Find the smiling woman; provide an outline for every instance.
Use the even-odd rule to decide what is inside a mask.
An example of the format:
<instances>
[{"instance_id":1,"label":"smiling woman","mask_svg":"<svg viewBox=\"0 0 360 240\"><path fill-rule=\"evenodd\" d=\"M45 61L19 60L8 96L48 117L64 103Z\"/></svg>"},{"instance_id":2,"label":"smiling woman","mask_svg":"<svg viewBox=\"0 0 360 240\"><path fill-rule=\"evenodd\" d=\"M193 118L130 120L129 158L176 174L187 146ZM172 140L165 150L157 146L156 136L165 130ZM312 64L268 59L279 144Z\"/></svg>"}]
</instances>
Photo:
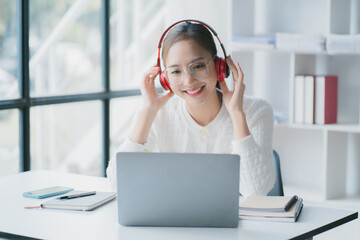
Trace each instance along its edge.
<instances>
[{"instance_id":1,"label":"smiling woman","mask_svg":"<svg viewBox=\"0 0 360 240\"><path fill-rule=\"evenodd\" d=\"M161 72L159 59L157 64L150 68L143 78L141 88L143 103L137 114L129 137L119 147L118 151L142 151L212 153L228 153L237 154L241 156L240 173L240 192L244 195L258 194L265 195L273 188L275 176L272 159L273 112L271 106L265 101L244 96L245 86L243 82L244 75L238 63L234 63L221 44L226 60L218 57L214 41L211 32L217 37L216 33L206 24L195 20L186 20L175 23L167 29L161 38L159 46L160 52L161 41L164 36L164 48L162 54L166 71ZM159 73L162 86L171 91L161 96L156 92L154 80ZM110 160L107 174L115 186L116 176L115 158ZM225 73L227 68L231 70L233 78L233 90L229 90L224 80L229 74ZM216 88L217 84L220 88Z\"/></svg>"},{"instance_id":2,"label":"smiling woman","mask_svg":"<svg viewBox=\"0 0 360 240\"><path fill-rule=\"evenodd\" d=\"M193 114L199 113L204 118L207 114L201 113L204 111L212 111L213 113L208 115L214 118L221 107L221 102L218 98L215 88L217 82L215 65L211 60L213 58L210 53L193 40L183 40L173 44L167 55L167 60L165 60L165 65L176 66L184 68L184 66L189 65L189 66L201 60L203 67L203 71L199 71L206 73L199 79L195 73L191 74L190 70L184 71L184 69L182 74L178 72L169 72L172 74L166 74L171 88L174 93L182 98L186 101L188 109L193 112ZM200 119L203 118L199 116L194 118L201 122L200 124L205 125L211 121L212 121L211 117L208 119ZM173 80L176 79L179 78L177 82ZM210 65L207 67L206 62ZM176 73L175 77L171 76ZM208 106L204 106L205 103ZM167 73L168 68L166 70Z\"/></svg>"}]
</instances>

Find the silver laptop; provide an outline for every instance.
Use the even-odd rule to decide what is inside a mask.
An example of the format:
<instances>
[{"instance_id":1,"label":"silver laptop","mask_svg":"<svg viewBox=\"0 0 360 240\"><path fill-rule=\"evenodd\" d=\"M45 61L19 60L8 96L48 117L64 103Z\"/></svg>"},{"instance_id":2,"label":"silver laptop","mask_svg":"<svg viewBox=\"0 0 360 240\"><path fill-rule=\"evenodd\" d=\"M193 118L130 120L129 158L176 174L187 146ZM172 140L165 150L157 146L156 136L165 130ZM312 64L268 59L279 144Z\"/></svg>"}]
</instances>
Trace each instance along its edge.
<instances>
[{"instance_id":1,"label":"silver laptop","mask_svg":"<svg viewBox=\"0 0 360 240\"><path fill-rule=\"evenodd\" d=\"M119 152L117 157L118 220L121 225L130 226L167 226L190 227L238 227L239 192L239 178L240 156L230 154L205 154L161 153Z\"/></svg>"}]
</instances>

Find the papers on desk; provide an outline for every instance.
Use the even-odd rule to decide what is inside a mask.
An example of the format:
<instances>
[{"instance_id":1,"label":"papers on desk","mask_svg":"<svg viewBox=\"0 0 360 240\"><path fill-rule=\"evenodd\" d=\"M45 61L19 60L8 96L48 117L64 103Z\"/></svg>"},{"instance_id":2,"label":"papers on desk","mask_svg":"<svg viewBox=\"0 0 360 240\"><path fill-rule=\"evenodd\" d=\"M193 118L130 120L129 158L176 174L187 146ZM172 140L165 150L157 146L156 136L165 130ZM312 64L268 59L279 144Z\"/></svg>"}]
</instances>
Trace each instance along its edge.
<instances>
[{"instance_id":1,"label":"papers on desk","mask_svg":"<svg viewBox=\"0 0 360 240\"><path fill-rule=\"evenodd\" d=\"M239 212L239 220L254 220L271 221L292 222L296 222L299 216L303 206L303 199L296 196L250 196L240 203Z\"/></svg>"}]
</instances>

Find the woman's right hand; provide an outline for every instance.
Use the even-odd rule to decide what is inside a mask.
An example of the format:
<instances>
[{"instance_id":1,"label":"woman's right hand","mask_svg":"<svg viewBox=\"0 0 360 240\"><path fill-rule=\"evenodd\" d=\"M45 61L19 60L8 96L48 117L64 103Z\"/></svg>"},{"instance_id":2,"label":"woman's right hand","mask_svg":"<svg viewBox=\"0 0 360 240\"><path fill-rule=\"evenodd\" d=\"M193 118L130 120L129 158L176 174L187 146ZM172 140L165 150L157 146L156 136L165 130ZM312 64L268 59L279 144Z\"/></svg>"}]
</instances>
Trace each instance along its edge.
<instances>
[{"instance_id":1,"label":"woman's right hand","mask_svg":"<svg viewBox=\"0 0 360 240\"><path fill-rule=\"evenodd\" d=\"M156 90L154 81L157 75L159 74L160 69L156 64L150 68L145 74L141 83L141 87L140 87L143 98L143 105L146 110L149 111L156 113L161 109L174 94L173 92L169 92L165 94L158 94Z\"/></svg>"},{"instance_id":2,"label":"woman's right hand","mask_svg":"<svg viewBox=\"0 0 360 240\"><path fill-rule=\"evenodd\" d=\"M173 91L163 95L158 94L156 90L154 80L159 73L160 69L157 65L153 65L144 76L140 87L143 99L143 108L139 112L134 126L130 135L131 140L136 143L142 144L146 143L152 124L155 118L157 113L166 103L174 94Z\"/></svg>"}]
</instances>

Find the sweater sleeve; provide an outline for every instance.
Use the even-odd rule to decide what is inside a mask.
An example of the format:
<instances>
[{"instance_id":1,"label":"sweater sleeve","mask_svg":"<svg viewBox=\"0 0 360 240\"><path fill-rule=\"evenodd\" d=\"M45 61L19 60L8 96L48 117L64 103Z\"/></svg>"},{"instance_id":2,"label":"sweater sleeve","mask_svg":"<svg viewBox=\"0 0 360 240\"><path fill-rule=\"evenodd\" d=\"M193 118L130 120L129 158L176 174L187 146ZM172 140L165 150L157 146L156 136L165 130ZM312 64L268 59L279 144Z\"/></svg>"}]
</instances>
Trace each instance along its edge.
<instances>
[{"instance_id":1,"label":"sweater sleeve","mask_svg":"<svg viewBox=\"0 0 360 240\"><path fill-rule=\"evenodd\" d=\"M233 154L240 154L240 192L243 196L256 195L265 195L273 188L275 181L275 172L272 159L272 141L273 135L274 117L271 105L262 100L259 100L250 106L247 115L247 121L250 132L250 135L243 139L234 141L232 142L233 150Z\"/></svg>"}]
</instances>

